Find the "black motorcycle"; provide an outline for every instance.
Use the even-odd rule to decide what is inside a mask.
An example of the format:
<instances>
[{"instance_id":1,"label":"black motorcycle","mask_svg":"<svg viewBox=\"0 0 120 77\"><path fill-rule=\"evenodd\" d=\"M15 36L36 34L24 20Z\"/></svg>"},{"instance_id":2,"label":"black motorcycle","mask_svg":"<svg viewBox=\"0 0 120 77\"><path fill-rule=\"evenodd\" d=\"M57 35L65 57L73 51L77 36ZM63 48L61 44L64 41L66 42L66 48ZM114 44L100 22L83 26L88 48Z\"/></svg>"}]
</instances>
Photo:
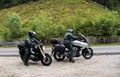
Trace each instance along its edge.
<instances>
[{"instance_id":1,"label":"black motorcycle","mask_svg":"<svg viewBox=\"0 0 120 77\"><path fill-rule=\"evenodd\" d=\"M41 61L42 64L46 66L50 65L52 63L52 59L50 55L49 54L44 52L43 49L43 45L44 44L40 43L38 44L37 44L33 47L30 49L29 58L30 59L33 61ZM19 54L22 61L24 61L25 51L24 43L22 43L18 45L19 50Z\"/></svg>"},{"instance_id":2,"label":"black motorcycle","mask_svg":"<svg viewBox=\"0 0 120 77\"><path fill-rule=\"evenodd\" d=\"M74 57L80 57L81 53L85 59L89 59L93 56L93 52L92 48L88 45L88 41L85 36L81 33L79 31L79 38L77 40L73 40L72 43L74 51L75 49ZM57 38L52 38L51 37L50 42L52 45L52 53L50 54L54 54L53 55L55 59L55 60L59 61L63 61L65 58L66 57L70 58L68 57L70 57L70 53L68 49L62 44L64 43L60 43L62 42Z\"/></svg>"}]
</instances>

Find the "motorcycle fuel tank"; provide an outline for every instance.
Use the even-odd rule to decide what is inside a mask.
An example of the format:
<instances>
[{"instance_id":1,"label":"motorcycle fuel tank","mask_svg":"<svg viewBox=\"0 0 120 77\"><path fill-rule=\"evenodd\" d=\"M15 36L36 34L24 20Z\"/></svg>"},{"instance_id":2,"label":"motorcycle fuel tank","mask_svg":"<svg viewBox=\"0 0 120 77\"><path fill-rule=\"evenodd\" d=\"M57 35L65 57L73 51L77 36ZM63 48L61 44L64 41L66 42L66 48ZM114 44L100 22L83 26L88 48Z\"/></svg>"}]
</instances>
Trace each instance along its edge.
<instances>
[{"instance_id":1,"label":"motorcycle fuel tank","mask_svg":"<svg viewBox=\"0 0 120 77\"><path fill-rule=\"evenodd\" d=\"M72 44L76 46L83 47L87 47L89 45L85 42L83 42L76 40L75 40L71 42L73 43Z\"/></svg>"}]
</instances>

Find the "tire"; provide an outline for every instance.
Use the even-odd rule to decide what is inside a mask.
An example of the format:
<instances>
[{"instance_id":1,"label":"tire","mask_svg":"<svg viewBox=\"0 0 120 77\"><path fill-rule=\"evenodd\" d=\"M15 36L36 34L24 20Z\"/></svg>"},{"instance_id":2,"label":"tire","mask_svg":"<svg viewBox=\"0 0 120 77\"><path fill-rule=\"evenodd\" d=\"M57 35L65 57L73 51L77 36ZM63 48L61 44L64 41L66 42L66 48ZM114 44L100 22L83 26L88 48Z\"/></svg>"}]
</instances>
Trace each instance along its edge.
<instances>
[{"instance_id":1,"label":"tire","mask_svg":"<svg viewBox=\"0 0 120 77\"><path fill-rule=\"evenodd\" d=\"M55 59L55 60L59 61L63 61L65 59L65 55L62 54L62 53L55 51L53 55Z\"/></svg>"},{"instance_id":2,"label":"tire","mask_svg":"<svg viewBox=\"0 0 120 77\"><path fill-rule=\"evenodd\" d=\"M90 48L85 48L84 50L83 48L82 54L85 59L90 59L93 55L93 50Z\"/></svg>"},{"instance_id":3,"label":"tire","mask_svg":"<svg viewBox=\"0 0 120 77\"><path fill-rule=\"evenodd\" d=\"M52 59L50 55L46 53L45 54L46 58L43 58L41 61L42 64L46 66L48 66L52 63Z\"/></svg>"},{"instance_id":4,"label":"tire","mask_svg":"<svg viewBox=\"0 0 120 77\"><path fill-rule=\"evenodd\" d=\"M22 61L24 61L24 55L25 57L24 51L19 51L19 54Z\"/></svg>"}]
</instances>

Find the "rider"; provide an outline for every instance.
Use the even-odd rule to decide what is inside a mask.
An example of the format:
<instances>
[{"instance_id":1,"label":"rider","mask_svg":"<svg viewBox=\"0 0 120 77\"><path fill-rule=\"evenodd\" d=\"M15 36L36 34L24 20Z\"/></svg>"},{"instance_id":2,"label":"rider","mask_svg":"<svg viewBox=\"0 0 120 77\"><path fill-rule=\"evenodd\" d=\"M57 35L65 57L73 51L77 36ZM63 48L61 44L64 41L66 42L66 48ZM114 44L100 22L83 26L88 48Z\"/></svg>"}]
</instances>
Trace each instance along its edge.
<instances>
[{"instance_id":1,"label":"rider","mask_svg":"<svg viewBox=\"0 0 120 77\"><path fill-rule=\"evenodd\" d=\"M32 47L36 44L38 43L37 39L35 38L36 32L35 32L31 30L30 30L27 37L26 36L25 43L25 51L24 64L25 66L29 66L28 62L29 52L30 52Z\"/></svg>"},{"instance_id":2,"label":"rider","mask_svg":"<svg viewBox=\"0 0 120 77\"><path fill-rule=\"evenodd\" d=\"M68 49L70 52L69 62L75 62L74 58L73 60L74 53L75 51L74 50L71 42L73 41L71 40L78 39L78 37L74 36L73 36L72 32L73 34L73 29L69 29L68 28L67 33L65 33L63 42L66 48L68 48Z\"/></svg>"}]
</instances>

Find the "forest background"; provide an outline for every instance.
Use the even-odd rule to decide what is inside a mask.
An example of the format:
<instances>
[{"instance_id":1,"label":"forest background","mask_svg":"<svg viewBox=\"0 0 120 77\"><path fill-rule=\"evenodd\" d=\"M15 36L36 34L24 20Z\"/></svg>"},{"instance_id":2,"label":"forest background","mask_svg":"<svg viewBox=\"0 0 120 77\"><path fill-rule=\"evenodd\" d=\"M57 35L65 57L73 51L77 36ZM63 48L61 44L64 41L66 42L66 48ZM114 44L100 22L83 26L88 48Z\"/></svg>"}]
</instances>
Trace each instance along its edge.
<instances>
[{"instance_id":1,"label":"forest background","mask_svg":"<svg viewBox=\"0 0 120 77\"><path fill-rule=\"evenodd\" d=\"M89 38L89 39L93 39L91 41L91 43L107 43L120 42L120 0L61 0L63 1L59 0L0 0L0 41L9 41L24 40L24 39L28 33L29 30L33 30L36 31L37 35L37 36L39 39L43 39L47 41L49 41L49 39L54 37L59 38L63 38L64 33L65 33L68 28L72 28L74 30L74 34L77 35L78 31L79 31Z\"/></svg>"}]
</instances>

